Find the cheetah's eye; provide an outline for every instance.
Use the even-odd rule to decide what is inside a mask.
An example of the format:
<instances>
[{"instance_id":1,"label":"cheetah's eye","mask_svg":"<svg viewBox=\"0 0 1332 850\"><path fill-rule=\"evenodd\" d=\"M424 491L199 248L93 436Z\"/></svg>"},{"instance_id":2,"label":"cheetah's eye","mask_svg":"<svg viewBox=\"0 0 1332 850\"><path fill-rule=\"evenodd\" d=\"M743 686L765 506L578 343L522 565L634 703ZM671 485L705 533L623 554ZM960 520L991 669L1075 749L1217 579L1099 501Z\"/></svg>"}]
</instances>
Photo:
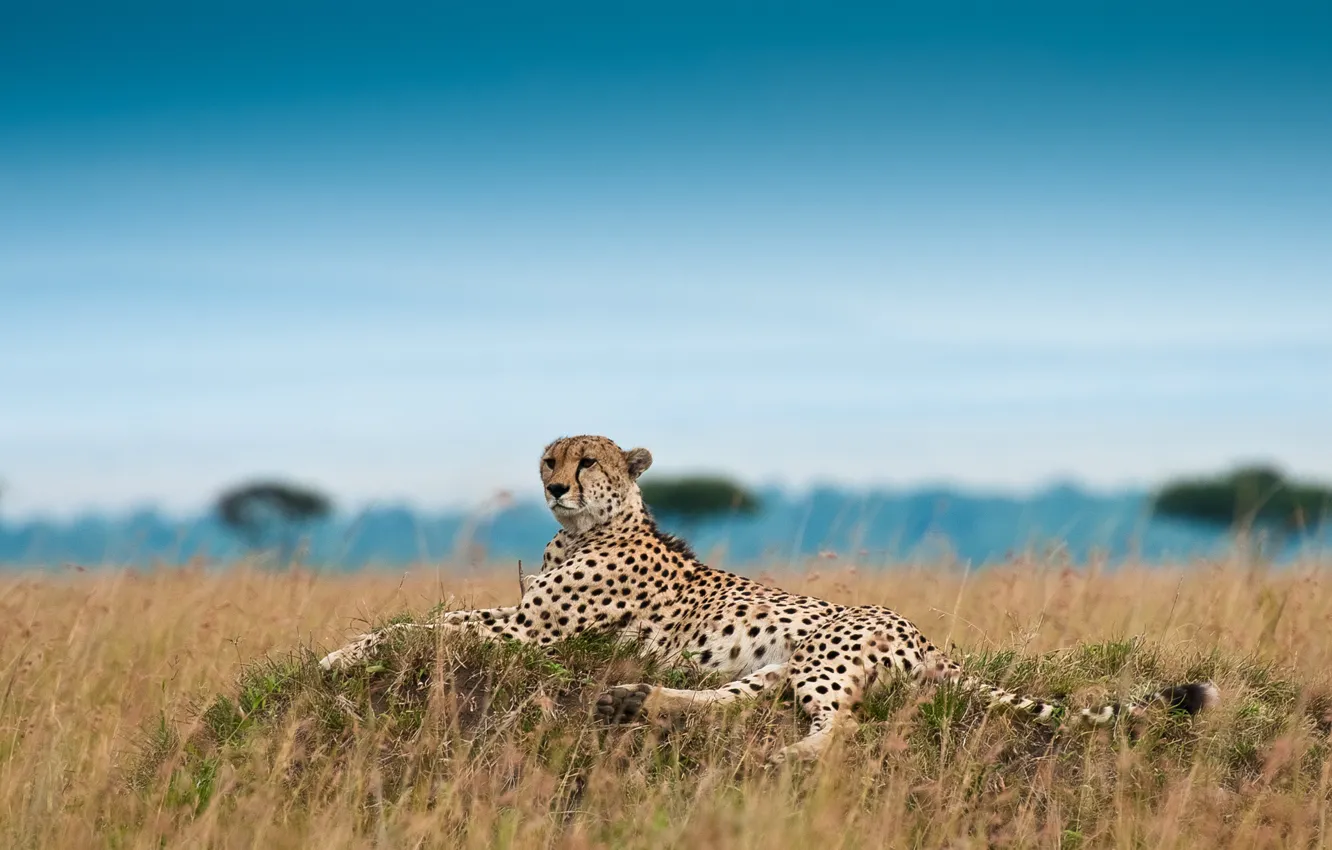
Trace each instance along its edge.
<instances>
[{"instance_id":1,"label":"cheetah's eye","mask_svg":"<svg viewBox=\"0 0 1332 850\"><path fill-rule=\"evenodd\" d=\"M597 463L596 458L585 457L579 461L579 469L588 469Z\"/></svg>"},{"instance_id":2,"label":"cheetah's eye","mask_svg":"<svg viewBox=\"0 0 1332 850\"><path fill-rule=\"evenodd\" d=\"M543 460L546 468L550 469L554 469L556 464L556 460L552 457L548 457Z\"/></svg>"}]
</instances>

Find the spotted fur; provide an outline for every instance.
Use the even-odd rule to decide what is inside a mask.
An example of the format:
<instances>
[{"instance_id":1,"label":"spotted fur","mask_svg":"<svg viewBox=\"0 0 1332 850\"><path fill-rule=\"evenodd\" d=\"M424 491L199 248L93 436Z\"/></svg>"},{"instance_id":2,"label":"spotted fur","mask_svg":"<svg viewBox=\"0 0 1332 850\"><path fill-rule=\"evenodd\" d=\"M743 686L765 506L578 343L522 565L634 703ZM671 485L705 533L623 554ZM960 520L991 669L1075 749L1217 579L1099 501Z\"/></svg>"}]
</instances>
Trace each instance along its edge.
<instances>
[{"instance_id":1,"label":"spotted fur","mask_svg":"<svg viewBox=\"0 0 1332 850\"><path fill-rule=\"evenodd\" d=\"M396 625L364 636L322 659L326 669L362 662L390 629L423 628L467 631L544 645L590 630L608 630L640 641L667 656L733 678L714 690L682 690L644 684L617 686L598 699L598 713L612 721L737 701L788 685L811 722L809 736L774 755L774 760L818 757L837 730L855 725L851 715L871 686L886 675L914 682L952 682L983 697L991 705L1004 705L1044 721L1098 725L1124 714L1139 716L1155 703L1196 713L1217 701L1217 690L1209 681L1170 686L1127 706L1113 704L1070 714L1058 703L1021 695L968 675L904 617L879 606L841 606L815 597L790 593L701 563L684 542L659 530L642 499L637 480L653 460L647 449L622 450L606 437L582 436L555 440L542 454L540 470L547 503L562 527L545 549L541 572L524 578L521 602L514 606L446 613L433 623Z\"/></svg>"}]
</instances>

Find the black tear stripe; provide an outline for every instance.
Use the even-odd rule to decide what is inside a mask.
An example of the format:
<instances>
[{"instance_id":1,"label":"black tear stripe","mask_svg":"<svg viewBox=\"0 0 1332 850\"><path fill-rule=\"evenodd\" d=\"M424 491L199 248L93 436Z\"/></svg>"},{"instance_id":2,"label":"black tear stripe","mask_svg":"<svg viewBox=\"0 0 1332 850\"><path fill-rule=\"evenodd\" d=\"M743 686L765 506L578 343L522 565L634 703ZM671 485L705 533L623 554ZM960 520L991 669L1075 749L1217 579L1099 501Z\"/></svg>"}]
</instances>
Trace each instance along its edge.
<instances>
[{"instance_id":1,"label":"black tear stripe","mask_svg":"<svg viewBox=\"0 0 1332 850\"><path fill-rule=\"evenodd\" d=\"M585 489L581 481L581 474L583 470L581 466L581 458L575 465L575 482L578 487L578 504L581 506L585 504L585 499L584 497Z\"/></svg>"}]
</instances>

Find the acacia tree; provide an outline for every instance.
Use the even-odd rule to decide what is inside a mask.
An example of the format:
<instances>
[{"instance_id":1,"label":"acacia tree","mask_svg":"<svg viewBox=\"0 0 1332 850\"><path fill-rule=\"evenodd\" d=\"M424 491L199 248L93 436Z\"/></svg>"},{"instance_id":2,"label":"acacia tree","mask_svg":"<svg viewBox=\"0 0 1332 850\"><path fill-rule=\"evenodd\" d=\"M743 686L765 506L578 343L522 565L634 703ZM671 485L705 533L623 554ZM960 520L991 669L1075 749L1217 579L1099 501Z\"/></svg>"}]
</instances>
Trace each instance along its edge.
<instances>
[{"instance_id":1,"label":"acacia tree","mask_svg":"<svg viewBox=\"0 0 1332 850\"><path fill-rule=\"evenodd\" d=\"M1332 511L1332 490L1318 485L1289 481L1277 470L1263 465L1239 468L1229 474L1208 478L1184 479L1168 483L1154 497L1152 507L1155 514L1218 528L1229 529L1242 538L1255 530L1269 534L1279 546L1287 534L1324 523Z\"/></svg>"},{"instance_id":2,"label":"acacia tree","mask_svg":"<svg viewBox=\"0 0 1332 850\"><path fill-rule=\"evenodd\" d=\"M224 492L217 500L216 511L222 523L231 529L253 552L276 547L282 564L290 561L300 530L309 523L327 516L332 508L331 501L324 495L312 490L281 482L266 481L248 483Z\"/></svg>"},{"instance_id":3,"label":"acacia tree","mask_svg":"<svg viewBox=\"0 0 1332 850\"><path fill-rule=\"evenodd\" d=\"M760 503L756 496L741 485L728 479L716 476L690 476L686 477L646 480L640 485L644 501L654 513L665 518L672 518L691 528L702 520L726 514L753 514L759 509Z\"/></svg>"}]
</instances>

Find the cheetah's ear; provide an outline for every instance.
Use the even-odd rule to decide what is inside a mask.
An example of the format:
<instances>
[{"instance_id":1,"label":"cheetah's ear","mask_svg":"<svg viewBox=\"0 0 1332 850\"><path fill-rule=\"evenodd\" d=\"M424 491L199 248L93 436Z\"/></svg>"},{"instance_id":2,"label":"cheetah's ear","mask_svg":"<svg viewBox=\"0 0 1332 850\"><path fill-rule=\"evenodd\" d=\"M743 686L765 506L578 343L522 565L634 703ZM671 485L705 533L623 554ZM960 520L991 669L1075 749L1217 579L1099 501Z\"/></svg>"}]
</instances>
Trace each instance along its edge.
<instances>
[{"instance_id":1,"label":"cheetah's ear","mask_svg":"<svg viewBox=\"0 0 1332 850\"><path fill-rule=\"evenodd\" d=\"M624 453L629 473L632 478L636 479L649 468L652 462L652 455L646 448L634 448Z\"/></svg>"}]
</instances>

